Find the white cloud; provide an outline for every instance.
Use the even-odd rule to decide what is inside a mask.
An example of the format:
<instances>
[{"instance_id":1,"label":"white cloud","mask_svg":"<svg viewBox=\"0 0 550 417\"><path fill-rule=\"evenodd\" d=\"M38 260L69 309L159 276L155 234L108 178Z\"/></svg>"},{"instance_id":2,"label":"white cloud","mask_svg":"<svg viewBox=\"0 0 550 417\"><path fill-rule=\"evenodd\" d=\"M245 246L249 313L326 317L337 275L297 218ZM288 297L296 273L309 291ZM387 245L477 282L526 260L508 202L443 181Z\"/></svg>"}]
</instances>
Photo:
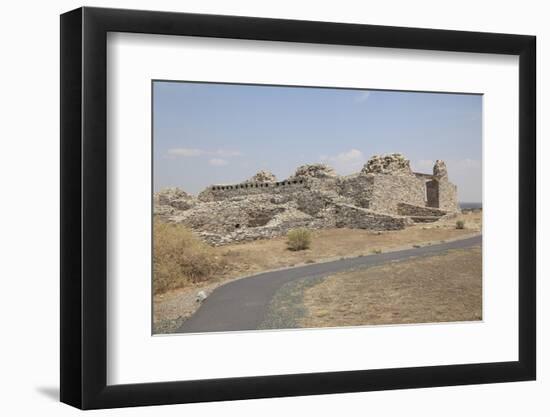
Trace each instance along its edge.
<instances>
[{"instance_id":1,"label":"white cloud","mask_svg":"<svg viewBox=\"0 0 550 417\"><path fill-rule=\"evenodd\" d=\"M326 163L331 166L339 173L345 175L360 171L360 170L366 162L367 159L361 151L356 149L351 149L348 151L346 151L333 156L322 155L320 158L321 161Z\"/></svg>"},{"instance_id":2,"label":"white cloud","mask_svg":"<svg viewBox=\"0 0 550 417\"><path fill-rule=\"evenodd\" d=\"M173 148L168 150L168 155L172 156L189 157L193 157L202 155L206 152L200 149L190 148Z\"/></svg>"},{"instance_id":3,"label":"white cloud","mask_svg":"<svg viewBox=\"0 0 550 417\"><path fill-rule=\"evenodd\" d=\"M224 166L228 164L228 163L226 160L218 158L213 158L208 161L210 165L215 166Z\"/></svg>"},{"instance_id":4,"label":"white cloud","mask_svg":"<svg viewBox=\"0 0 550 417\"><path fill-rule=\"evenodd\" d=\"M366 102L371 94L371 92L369 91L363 91L359 93L355 99L355 101L359 103Z\"/></svg>"},{"instance_id":5,"label":"white cloud","mask_svg":"<svg viewBox=\"0 0 550 417\"><path fill-rule=\"evenodd\" d=\"M227 157L225 158L241 156L243 154L239 151L235 150L219 149L211 151L202 149L192 148L173 148L169 149L167 153L169 157L187 157L210 156Z\"/></svg>"}]
</instances>

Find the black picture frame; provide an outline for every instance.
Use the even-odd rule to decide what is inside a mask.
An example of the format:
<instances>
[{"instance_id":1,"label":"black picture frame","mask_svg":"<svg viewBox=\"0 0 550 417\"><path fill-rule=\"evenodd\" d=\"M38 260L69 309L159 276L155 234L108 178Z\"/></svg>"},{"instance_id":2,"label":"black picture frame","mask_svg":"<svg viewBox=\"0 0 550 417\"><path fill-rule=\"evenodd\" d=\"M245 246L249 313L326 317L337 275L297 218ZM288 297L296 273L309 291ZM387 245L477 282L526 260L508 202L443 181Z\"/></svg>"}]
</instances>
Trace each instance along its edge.
<instances>
[{"instance_id":1,"label":"black picture frame","mask_svg":"<svg viewBox=\"0 0 550 417\"><path fill-rule=\"evenodd\" d=\"M61 401L82 409L90 409L335 393L533 380L536 376L536 121L536 38L532 36L288 20L84 7L66 13L61 16L61 325ZM106 41L108 32L122 32L328 44L517 55L519 59L519 361L303 374L265 376L107 386L107 272L107 180Z\"/></svg>"}]
</instances>

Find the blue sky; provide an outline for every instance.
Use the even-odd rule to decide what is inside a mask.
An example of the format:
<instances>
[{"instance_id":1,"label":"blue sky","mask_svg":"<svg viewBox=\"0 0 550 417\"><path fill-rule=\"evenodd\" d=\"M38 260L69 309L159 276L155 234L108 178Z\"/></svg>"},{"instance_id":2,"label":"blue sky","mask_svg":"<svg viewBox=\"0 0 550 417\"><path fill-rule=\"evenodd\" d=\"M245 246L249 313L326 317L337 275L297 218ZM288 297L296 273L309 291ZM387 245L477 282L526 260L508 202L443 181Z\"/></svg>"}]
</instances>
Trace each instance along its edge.
<instances>
[{"instance_id":1,"label":"blue sky","mask_svg":"<svg viewBox=\"0 0 550 417\"><path fill-rule=\"evenodd\" d=\"M153 106L154 118L153 136L154 146L154 189L177 186L195 195L211 183L239 183L263 169L273 172L281 180L292 174L297 166L308 163L325 162L342 175L359 171L369 157L376 154L400 152L410 159L415 171L430 172L436 159L446 160L451 181L458 185L460 202L481 202L482 118L482 96L475 95L313 88L170 82L155 81L154 86Z\"/></svg>"}]
</instances>

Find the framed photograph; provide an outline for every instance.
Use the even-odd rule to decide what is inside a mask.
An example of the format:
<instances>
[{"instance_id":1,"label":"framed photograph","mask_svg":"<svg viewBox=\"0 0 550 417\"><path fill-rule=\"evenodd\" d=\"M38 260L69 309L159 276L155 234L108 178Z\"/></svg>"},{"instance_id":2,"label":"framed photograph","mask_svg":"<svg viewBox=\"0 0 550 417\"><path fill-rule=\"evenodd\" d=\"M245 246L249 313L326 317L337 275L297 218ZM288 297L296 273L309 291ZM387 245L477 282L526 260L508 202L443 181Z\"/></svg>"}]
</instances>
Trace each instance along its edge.
<instances>
[{"instance_id":1,"label":"framed photograph","mask_svg":"<svg viewBox=\"0 0 550 417\"><path fill-rule=\"evenodd\" d=\"M92 8L81 8L61 15L61 401L83 409L104 408L534 380L536 375L535 37L531 36L212 15Z\"/></svg>"}]
</instances>

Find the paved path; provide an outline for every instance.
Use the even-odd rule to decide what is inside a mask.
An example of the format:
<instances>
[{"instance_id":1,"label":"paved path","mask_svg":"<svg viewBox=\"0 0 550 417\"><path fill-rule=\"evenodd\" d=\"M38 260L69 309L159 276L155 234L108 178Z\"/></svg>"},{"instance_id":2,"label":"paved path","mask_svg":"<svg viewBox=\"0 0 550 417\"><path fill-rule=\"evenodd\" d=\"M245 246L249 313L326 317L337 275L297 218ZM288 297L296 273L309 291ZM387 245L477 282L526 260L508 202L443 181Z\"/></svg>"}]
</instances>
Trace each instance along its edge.
<instances>
[{"instance_id":1,"label":"paved path","mask_svg":"<svg viewBox=\"0 0 550 417\"><path fill-rule=\"evenodd\" d=\"M256 330L263 320L271 300L280 287L289 282L306 278L317 278L352 269L378 265L397 260L401 260L411 257L436 254L444 251L480 245L482 241L482 235L444 243L397 251L339 260L262 273L249 277L230 282L215 289L203 303L196 313L192 316L178 329L177 333L189 333L244 330Z\"/></svg>"}]
</instances>

